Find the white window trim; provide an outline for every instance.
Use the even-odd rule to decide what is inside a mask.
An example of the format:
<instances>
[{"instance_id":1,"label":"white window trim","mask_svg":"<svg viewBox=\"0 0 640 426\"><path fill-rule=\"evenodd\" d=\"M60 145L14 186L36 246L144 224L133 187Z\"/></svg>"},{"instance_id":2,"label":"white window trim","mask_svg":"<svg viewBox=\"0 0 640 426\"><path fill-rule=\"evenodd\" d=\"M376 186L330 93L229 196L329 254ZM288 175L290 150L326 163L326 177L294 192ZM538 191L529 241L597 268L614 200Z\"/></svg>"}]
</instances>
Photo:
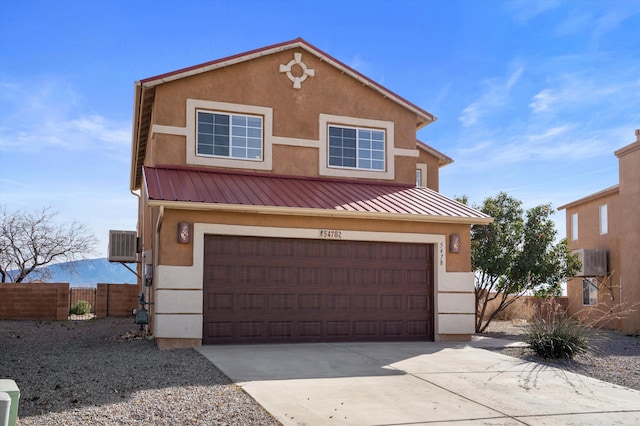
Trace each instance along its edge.
<instances>
[{"instance_id":1,"label":"white window trim","mask_svg":"<svg viewBox=\"0 0 640 426\"><path fill-rule=\"evenodd\" d=\"M573 213L571 216L571 240L574 241L578 240L578 235L579 237L578 230L578 213Z\"/></svg>"},{"instance_id":2,"label":"white window trim","mask_svg":"<svg viewBox=\"0 0 640 426\"><path fill-rule=\"evenodd\" d=\"M420 172L421 176L420 177L420 186L423 187L427 187L427 164L419 163L416 165L416 169L421 171Z\"/></svg>"},{"instance_id":3,"label":"white window trim","mask_svg":"<svg viewBox=\"0 0 640 426\"><path fill-rule=\"evenodd\" d=\"M190 165L211 166L226 168L237 168L269 171L273 169L273 145L284 145L317 148L319 152L319 176L391 180L395 180L395 157L407 157L418 158L420 152L416 149L396 148L394 138L394 123L389 121L357 118L325 114L319 114L319 140L292 138L273 135L273 108L250 105L192 99L186 99L186 123L184 127L179 126L152 124L152 133L166 134L184 136L186 140L186 163ZM242 159L202 156L196 155L197 145L196 129L197 109L225 111L234 113L263 116L263 161L257 161L253 159ZM328 168L328 123L339 125L381 129L385 131L385 155L386 171Z\"/></svg>"},{"instance_id":4,"label":"white window trim","mask_svg":"<svg viewBox=\"0 0 640 426\"><path fill-rule=\"evenodd\" d=\"M242 113L243 114L224 111L213 110L205 109L196 109L196 155L204 157L213 158L229 159L254 161L262 161L264 148L264 118L262 115L258 115ZM203 113L215 115L223 115L229 117L229 126L230 130L229 137L229 155L227 156L212 154L197 153L198 142L197 138L198 126L198 122L197 117L198 113ZM233 150L232 141L233 136L231 133L232 124L231 124L233 116L238 117L253 117L261 119L261 145L260 150L261 158L239 157L231 155Z\"/></svg>"},{"instance_id":5,"label":"white window trim","mask_svg":"<svg viewBox=\"0 0 640 426\"><path fill-rule=\"evenodd\" d=\"M339 168L351 170L361 170L379 172L383 172L386 168L386 158L383 158L384 167L381 169L368 168L360 167L358 164L361 159L359 151L365 149L360 146L360 131L362 130L383 133L383 144L385 156L386 156L387 147L386 146L386 134L384 130L380 129L357 127L339 124L330 123L328 126L337 129L348 129L355 130L356 134L356 145L355 149L356 153L355 161L357 166L352 167L348 166L328 165L328 167L333 168ZM329 140L327 140L327 149L330 150ZM330 155L327 157L331 157Z\"/></svg>"},{"instance_id":6,"label":"white window trim","mask_svg":"<svg viewBox=\"0 0 640 426\"><path fill-rule=\"evenodd\" d=\"M319 137L321 148L319 152L319 174L322 176L345 177L350 178L367 178L392 180L395 176L395 171L394 158L398 151L394 149L394 123L387 121L357 118L324 114L320 114L319 119ZM382 171L353 168L349 168L329 166L328 157L328 129L329 125L364 128L370 128L385 131L385 160L386 170ZM417 149L414 154L417 156Z\"/></svg>"},{"instance_id":7,"label":"white window trim","mask_svg":"<svg viewBox=\"0 0 640 426\"><path fill-rule=\"evenodd\" d=\"M599 225L600 235L603 235L608 234L608 209L607 204L604 204L599 206Z\"/></svg>"}]
</instances>

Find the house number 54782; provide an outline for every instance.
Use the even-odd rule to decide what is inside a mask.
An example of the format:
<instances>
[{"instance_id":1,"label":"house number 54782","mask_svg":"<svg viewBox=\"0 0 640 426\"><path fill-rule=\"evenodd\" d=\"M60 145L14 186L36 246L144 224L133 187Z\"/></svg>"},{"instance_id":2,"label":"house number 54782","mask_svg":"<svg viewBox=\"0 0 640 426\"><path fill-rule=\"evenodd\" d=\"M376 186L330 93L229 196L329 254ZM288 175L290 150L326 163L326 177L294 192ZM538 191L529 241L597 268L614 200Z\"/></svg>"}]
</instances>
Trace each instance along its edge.
<instances>
[{"instance_id":1,"label":"house number 54782","mask_svg":"<svg viewBox=\"0 0 640 426\"><path fill-rule=\"evenodd\" d=\"M329 239L341 239L342 235L340 230L320 230L320 238Z\"/></svg>"}]
</instances>

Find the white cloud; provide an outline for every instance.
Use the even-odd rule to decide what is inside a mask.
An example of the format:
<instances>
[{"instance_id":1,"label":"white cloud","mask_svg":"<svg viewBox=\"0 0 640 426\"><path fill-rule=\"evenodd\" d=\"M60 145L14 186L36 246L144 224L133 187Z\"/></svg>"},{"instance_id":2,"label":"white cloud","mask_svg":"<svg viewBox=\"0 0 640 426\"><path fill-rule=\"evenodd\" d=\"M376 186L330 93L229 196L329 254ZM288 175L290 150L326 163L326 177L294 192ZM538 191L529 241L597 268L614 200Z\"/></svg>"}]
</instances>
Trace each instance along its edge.
<instances>
[{"instance_id":1,"label":"white cloud","mask_svg":"<svg viewBox=\"0 0 640 426\"><path fill-rule=\"evenodd\" d=\"M557 9L561 4L561 2L556 0L539 0L535 1L525 0L513 0L507 6L513 11L516 21L525 23L534 18L551 10Z\"/></svg>"},{"instance_id":2,"label":"white cloud","mask_svg":"<svg viewBox=\"0 0 640 426\"><path fill-rule=\"evenodd\" d=\"M614 84L603 81L603 77L595 76L599 81L583 78L576 74L568 74L559 77L553 86L543 89L533 96L529 106L534 113L555 113L567 109L578 110L593 105L611 105L618 108L624 103L622 99L629 98L628 108L639 102L636 94L640 92L640 81L624 81Z\"/></svg>"},{"instance_id":3,"label":"white cloud","mask_svg":"<svg viewBox=\"0 0 640 426\"><path fill-rule=\"evenodd\" d=\"M101 150L124 149L130 146L130 124L115 121L99 115L85 113L81 100L81 96L68 85L58 81L45 79L36 83L28 84L2 83L3 97L1 107L6 113L0 125L0 151L35 152L52 147L73 151L96 149Z\"/></svg>"},{"instance_id":4,"label":"white cloud","mask_svg":"<svg viewBox=\"0 0 640 426\"><path fill-rule=\"evenodd\" d=\"M459 117L459 121L466 127L478 124L481 118L494 110L504 106L508 103L510 91L517 83L525 70L522 66L518 66L505 80L493 79L484 81L483 84L485 87L484 93L480 96L480 99L472 103L463 109L461 116Z\"/></svg>"}]
</instances>

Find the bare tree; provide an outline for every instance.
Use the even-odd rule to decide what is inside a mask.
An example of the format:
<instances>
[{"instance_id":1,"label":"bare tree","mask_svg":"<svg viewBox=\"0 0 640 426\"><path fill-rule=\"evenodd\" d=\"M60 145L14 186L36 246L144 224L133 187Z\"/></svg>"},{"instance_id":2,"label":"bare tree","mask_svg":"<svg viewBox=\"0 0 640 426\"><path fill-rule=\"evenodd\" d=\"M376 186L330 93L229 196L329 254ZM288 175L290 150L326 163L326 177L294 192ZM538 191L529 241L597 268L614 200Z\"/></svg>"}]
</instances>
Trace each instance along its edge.
<instances>
[{"instance_id":1,"label":"bare tree","mask_svg":"<svg viewBox=\"0 0 640 426\"><path fill-rule=\"evenodd\" d=\"M8 212L5 207L0 207L0 277L2 283L9 282L17 283L31 281L35 279L47 279L47 271L40 268L53 263L64 262L81 259L94 252L97 242L95 236L89 232L85 226L75 221L69 224L59 225L54 220L57 214L47 207L34 211L24 211Z\"/></svg>"}]
</instances>

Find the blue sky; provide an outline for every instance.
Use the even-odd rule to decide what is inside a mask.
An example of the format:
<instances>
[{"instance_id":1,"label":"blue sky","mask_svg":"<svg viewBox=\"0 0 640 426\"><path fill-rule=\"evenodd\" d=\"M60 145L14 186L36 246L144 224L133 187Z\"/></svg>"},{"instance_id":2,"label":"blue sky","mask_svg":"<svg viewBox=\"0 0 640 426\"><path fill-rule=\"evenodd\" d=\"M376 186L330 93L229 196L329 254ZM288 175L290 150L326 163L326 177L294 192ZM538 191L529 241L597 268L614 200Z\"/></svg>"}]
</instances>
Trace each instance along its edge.
<instances>
[{"instance_id":1,"label":"blue sky","mask_svg":"<svg viewBox=\"0 0 640 426\"><path fill-rule=\"evenodd\" d=\"M640 0L578 1L421 0L417 1L300 0L260 1L123 1L3 0L0 6L0 203L10 210L53 207L62 222L76 220L86 224L101 241L97 256L106 256L108 229L136 229L136 199L129 191L133 87L136 80L300 37L438 117L436 122L419 131L418 138L453 158L455 162L441 170L441 192L448 196L466 195L476 204L502 190L523 201L525 207L550 202L556 207L618 183L617 161L613 151L635 140L634 129L640 128ZM564 211L556 215L559 234L564 235Z\"/></svg>"}]
</instances>

